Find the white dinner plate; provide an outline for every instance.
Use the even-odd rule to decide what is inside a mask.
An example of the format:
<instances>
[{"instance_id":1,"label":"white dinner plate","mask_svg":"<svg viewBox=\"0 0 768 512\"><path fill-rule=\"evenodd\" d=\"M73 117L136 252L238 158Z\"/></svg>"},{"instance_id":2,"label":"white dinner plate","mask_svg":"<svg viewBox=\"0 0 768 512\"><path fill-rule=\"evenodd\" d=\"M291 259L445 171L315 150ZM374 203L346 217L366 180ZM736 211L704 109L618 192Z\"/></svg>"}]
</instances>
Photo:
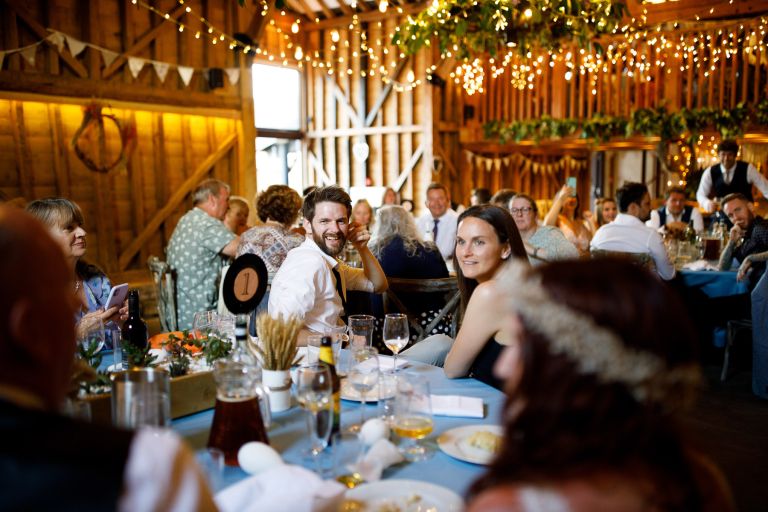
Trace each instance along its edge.
<instances>
[{"instance_id":1,"label":"white dinner plate","mask_svg":"<svg viewBox=\"0 0 768 512\"><path fill-rule=\"evenodd\" d=\"M468 441L471 435L480 431L486 431L500 436L504 434L501 426L484 424L482 425L474 425L459 427L446 431L438 437L438 444L441 450L452 457L464 461L476 464L485 465L489 463L496 454L470 445Z\"/></svg>"},{"instance_id":2,"label":"white dinner plate","mask_svg":"<svg viewBox=\"0 0 768 512\"><path fill-rule=\"evenodd\" d=\"M344 400L358 402L362 402L362 397L359 391L354 388L349 382L347 378L341 380L340 398ZM379 401L378 389L373 389L366 394L366 403L374 403ZM394 389L392 396L394 396Z\"/></svg>"},{"instance_id":3,"label":"white dinner plate","mask_svg":"<svg viewBox=\"0 0 768 512\"><path fill-rule=\"evenodd\" d=\"M384 480L361 485L347 491L345 497L346 502L355 501L364 503L364 510L417 510L443 512L458 512L464 509L463 500L458 494L444 487L425 482L410 480Z\"/></svg>"}]
</instances>

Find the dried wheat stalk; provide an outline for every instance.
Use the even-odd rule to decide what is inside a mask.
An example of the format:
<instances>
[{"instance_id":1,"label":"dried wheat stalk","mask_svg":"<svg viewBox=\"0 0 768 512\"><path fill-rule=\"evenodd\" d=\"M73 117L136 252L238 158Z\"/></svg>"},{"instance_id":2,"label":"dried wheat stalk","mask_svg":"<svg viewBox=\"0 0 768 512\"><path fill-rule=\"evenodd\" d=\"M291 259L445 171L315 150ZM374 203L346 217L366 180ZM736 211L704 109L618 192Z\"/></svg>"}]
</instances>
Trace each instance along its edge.
<instances>
[{"instance_id":1,"label":"dried wheat stalk","mask_svg":"<svg viewBox=\"0 0 768 512\"><path fill-rule=\"evenodd\" d=\"M264 313L257 317L256 321L259 338L261 346L249 339L249 347L260 356L265 370L289 370L297 357L297 337L304 323L298 317L292 316L285 320L280 314L276 319Z\"/></svg>"}]
</instances>

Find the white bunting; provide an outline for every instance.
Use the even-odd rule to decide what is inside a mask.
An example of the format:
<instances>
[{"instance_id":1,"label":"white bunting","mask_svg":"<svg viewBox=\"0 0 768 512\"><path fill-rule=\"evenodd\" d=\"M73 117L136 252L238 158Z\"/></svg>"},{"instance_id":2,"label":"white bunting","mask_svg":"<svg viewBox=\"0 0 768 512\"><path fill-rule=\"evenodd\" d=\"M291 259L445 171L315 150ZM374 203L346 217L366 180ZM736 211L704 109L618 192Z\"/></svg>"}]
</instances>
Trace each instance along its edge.
<instances>
[{"instance_id":1,"label":"white bunting","mask_svg":"<svg viewBox=\"0 0 768 512\"><path fill-rule=\"evenodd\" d=\"M35 57L37 48L37 44L34 44L25 48L20 51L21 54L24 58L31 66L35 66Z\"/></svg>"},{"instance_id":2,"label":"white bunting","mask_svg":"<svg viewBox=\"0 0 768 512\"><path fill-rule=\"evenodd\" d=\"M189 85L191 78L194 72L194 68L190 67L182 66L177 66L177 70L185 86Z\"/></svg>"},{"instance_id":3,"label":"white bunting","mask_svg":"<svg viewBox=\"0 0 768 512\"><path fill-rule=\"evenodd\" d=\"M155 71L157 75L161 82L165 81L169 68L170 67L168 63L153 61L152 63Z\"/></svg>"},{"instance_id":4,"label":"white bunting","mask_svg":"<svg viewBox=\"0 0 768 512\"><path fill-rule=\"evenodd\" d=\"M137 78L139 74L143 68L146 62L144 59L133 57L129 57L128 62L131 73L134 78Z\"/></svg>"},{"instance_id":5,"label":"white bunting","mask_svg":"<svg viewBox=\"0 0 768 512\"><path fill-rule=\"evenodd\" d=\"M118 53L100 47L100 52L105 65L105 67L109 67L119 55Z\"/></svg>"},{"instance_id":6,"label":"white bunting","mask_svg":"<svg viewBox=\"0 0 768 512\"><path fill-rule=\"evenodd\" d=\"M486 172L491 172L493 163L492 159L487 158L483 158L483 161Z\"/></svg>"},{"instance_id":7,"label":"white bunting","mask_svg":"<svg viewBox=\"0 0 768 512\"><path fill-rule=\"evenodd\" d=\"M225 73L226 71L228 79L230 83L230 84L235 85L239 82L240 72L239 68L225 68Z\"/></svg>"},{"instance_id":8,"label":"white bunting","mask_svg":"<svg viewBox=\"0 0 768 512\"><path fill-rule=\"evenodd\" d=\"M65 41L64 35L60 32L54 31L47 38L47 40L54 44L57 48L60 54L62 52L64 47Z\"/></svg>"},{"instance_id":9,"label":"white bunting","mask_svg":"<svg viewBox=\"0 0 768 512\"><path fill-rule=\"evenodd\" d=\"M77 56L86 48L86 43L85 43L67 35L66 37L67 43L69 47L69 50L72 56Z\"/></svg>"}]
</instances>

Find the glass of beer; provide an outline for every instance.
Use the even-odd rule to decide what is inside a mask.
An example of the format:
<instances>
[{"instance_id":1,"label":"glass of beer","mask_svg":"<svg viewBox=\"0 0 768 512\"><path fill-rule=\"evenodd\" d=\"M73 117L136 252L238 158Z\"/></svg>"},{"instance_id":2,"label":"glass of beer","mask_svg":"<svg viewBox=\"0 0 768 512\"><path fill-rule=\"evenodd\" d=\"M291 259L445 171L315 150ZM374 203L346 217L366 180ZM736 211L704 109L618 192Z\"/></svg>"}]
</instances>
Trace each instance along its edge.
<instances>
[{"instance_id":1,"label":"glass of beer","mask_svg":"<svg viewBox=\"0 0 768 512\"><path fill-rule=\"evenodd\" d=\"M407 460L412 461L424 460L432 455L433 451L418 442L427 437L433 431L433 421L430 390L429 382L422 376L407 374L397 379L397 389L394 407L394 419L392 430L401 438L400 451Z\"/></svg>"},{"instance_id":2,"label":"glass of beer","mask_svg":"<svg viewBox=\"0 0 768 512\"><path fill-rule=\"evenodd\" d=\"M301 407L306 411L307 423L310 440L310 450L316 466L317 473L322 477L322 470L319 457L321 452L328 446L333 423L332 412L332 397L333 391L332 378L329 368L322 363L299 368L297 373L296 396Z\"/></svg>"}]
</instances>

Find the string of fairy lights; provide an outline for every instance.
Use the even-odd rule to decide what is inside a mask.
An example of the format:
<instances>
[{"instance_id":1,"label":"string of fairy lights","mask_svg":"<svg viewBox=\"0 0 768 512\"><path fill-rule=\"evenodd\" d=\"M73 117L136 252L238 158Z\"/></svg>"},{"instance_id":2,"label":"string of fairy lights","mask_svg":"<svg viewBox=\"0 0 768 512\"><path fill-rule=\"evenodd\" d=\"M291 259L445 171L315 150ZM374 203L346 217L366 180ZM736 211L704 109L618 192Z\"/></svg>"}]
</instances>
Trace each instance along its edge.
<instances>
[{"instance_id":1,"label":"string of fairy lights","mask_svg":"<svg viewBox=\"0 0 768 512\"><path fill-rule=\"evenodd\" d=\"M715 7L705 8L689 22L680 21L647 26L647 9L643 9L641 16L618 29L616 35L599 41L605 46L605 53L569 48L520 55L512 42L507 51L495 58L484 56L457 62L448 76L469 95L485 92L486 73L495 80L507 77L514 88L532 90L547 66L554 69L560 62L564 67L564 78L569 82L578 76L589 81L591 95L596 95L600 73L609 73L610 67L620 66L622 73L633 79L636 73L641 81L652 81L656 75L671 74L675 65L682 72L705 66L704 77L716 70L721 59L730 59L740 53L751 59L768 52L765 35L768 19L761 17L735 21L729 24L701 22L702 13L715 14ZM277 51L251 46L226 33L192 8L187 0L177 0L179 6L184 6L185 16L200 22L200 27L193 29L190 22L180 21L168 11L161 10L141 0L132 0L132 4L145 8L177 26L179 32L194 31L194 37L214 45L224 44L234 51L255 53L260 58L286 66L311 67L332 76L341 74L378 78L398 92L408 92L429 80L438 68L438 64L428 65L419 78L412 65L403 70L405 81L399 81L394 75L407 55L390 41L399 27L385 36L381 20L363 26L357 14L353 14L348 27L328 29L330 42L322 48L308 51L297 41L306 23L299 18L282 24L291 27L286 31L272 17L268 25L282 42ZM350 48L350 34L359 37L359 50ZM440 55L439 62L453 59L453 52L449 49ZM270 8L266 0L262 0L260 15L268 16ZM376 4L382 13L390 7L386 0L379 0ZM362 63L356 72L349 64L358 57ZM372 28L382 35L369 39L368 32ZM399 6L392 8L398 16L403 16L403 9ZM282 16L290 16L284 10L278 13ZM440 5L435 0L432 7ZM352 8L358 7L353 0Z\"/></svg>"}]
</instances>

